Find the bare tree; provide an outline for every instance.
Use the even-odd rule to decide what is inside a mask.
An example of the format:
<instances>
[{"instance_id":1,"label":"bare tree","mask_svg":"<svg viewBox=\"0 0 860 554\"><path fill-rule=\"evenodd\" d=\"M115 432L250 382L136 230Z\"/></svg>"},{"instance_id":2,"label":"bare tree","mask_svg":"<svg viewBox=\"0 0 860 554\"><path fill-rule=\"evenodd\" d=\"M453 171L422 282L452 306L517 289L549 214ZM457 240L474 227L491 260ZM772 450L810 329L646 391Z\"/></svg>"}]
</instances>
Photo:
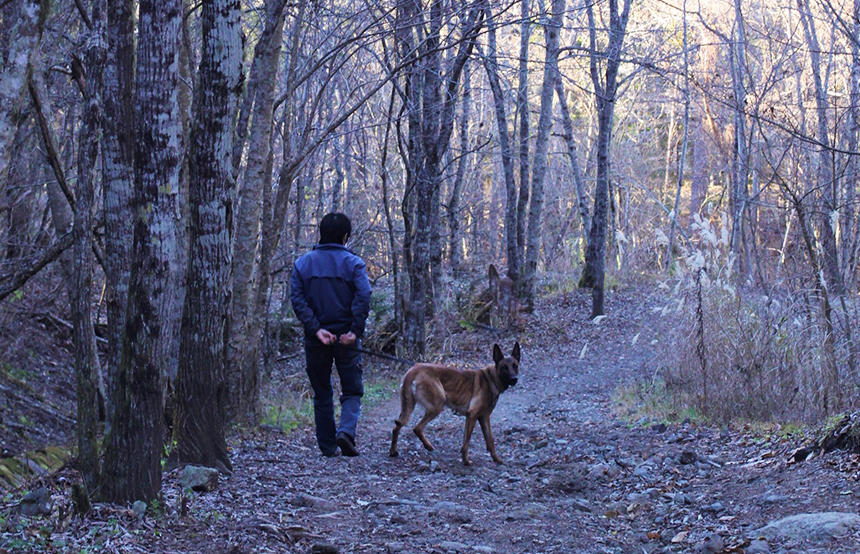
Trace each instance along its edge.
<instances>
[{"instance_id":1,"label":"bare tree","mask_svg":"<svg viewBox=\"0 0 860 554\"><path fill-rule=\"evenodd\" d=\"M604 314L604 285L606 246L606 231L608 207L608 194L610 174L610 149L614 109L618 87L618 73L629 14L631 0L624 0L620 13L617 0L608 0L609 16L608 42L605 51L599 51L597 45L597 31L593 5L589 3L586 8L589 24L590 70L598 116L598 133L596 151L597 160L595 198L586 256L586 262L579 286L592 288L592 318ZM605 60L604 73L601 78L599 67L601 60Z\"/></svg>"},{"instance_id":2,"label":"bare tree","mask_svg":"<svg viewBox=\"0 0 860 554\"><path fill-rule=\"evenodd\" d=\"M528 226L528 237L523 278L523 295L529 306L533 306L535 297L535 287L538 263L542 245L542 225L544 193L544 184L548 169L547 151L552 123L553 98L556 88L556 82L559 78L557 69L558 65L559 34L561 30L565 8L565 0L551 0L551 18L543 25L546 39L546 51L544 65L544 73L540 99L540 114L534 151L534 165Z\"/></svg>"},{"instance_id":3,"label":"bare tree","mask_svg":"<svg viewBox=\"0 0 860 554\"><path fill-rule=\"evenodd\" d=\"M514 156L512 141L508 128L508 121L506 113L506 96L503 92L499 76L499 70L496 35L496 24L489 1L484 6L486 15L487 33L487 53L484 59L484 65L492 93L503 172L505 181L506 203L504 224L505 230L506 255L508 262L508 276L516 283L519 277L519 266L520 251L518 246L517 205L518 198L513 165Z\"/></svg>"}]
</instances>

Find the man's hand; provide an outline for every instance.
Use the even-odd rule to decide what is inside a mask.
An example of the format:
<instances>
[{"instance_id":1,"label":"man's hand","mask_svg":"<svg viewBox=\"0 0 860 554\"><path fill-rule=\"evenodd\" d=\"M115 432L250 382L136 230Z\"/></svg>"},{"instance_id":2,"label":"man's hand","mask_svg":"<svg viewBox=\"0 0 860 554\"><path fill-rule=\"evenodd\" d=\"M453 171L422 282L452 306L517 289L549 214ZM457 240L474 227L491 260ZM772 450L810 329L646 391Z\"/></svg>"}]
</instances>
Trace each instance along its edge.
<instances>
[{"instance_id":1,"label":"man's hand","mask_svg":"<svg viewBox=\"0 0 860 554\"><path fill-rule=\"evenodd\" d=\"M325 329L320 328L316 333L316 336L321 343L325 345L333 344L337 341L337 337L332 333Z\"/></svg>"},{"instance_id":2,"label":"man's hand","mask_svg":"<svg viewBox=\"0 0 860 554\"><path fill-rule=\"evenodd\" d=\"M340 336L339 340L341 345L348 345L355 344L356 340L356 335L351 331L347 333Z\"/></svg>"}]
</instances>

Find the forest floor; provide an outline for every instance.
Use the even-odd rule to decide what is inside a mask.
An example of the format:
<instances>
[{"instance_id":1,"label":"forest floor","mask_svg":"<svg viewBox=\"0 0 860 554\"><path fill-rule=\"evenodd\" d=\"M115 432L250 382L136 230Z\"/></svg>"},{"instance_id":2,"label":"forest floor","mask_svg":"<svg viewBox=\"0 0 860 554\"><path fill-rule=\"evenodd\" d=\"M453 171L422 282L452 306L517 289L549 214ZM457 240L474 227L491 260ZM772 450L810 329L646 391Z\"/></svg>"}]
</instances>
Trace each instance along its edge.
<instances>
[{"instance_id":1,"label":"forest floor","mask_svg":"<svg viewBox=\"0 0 860 554\"><path fill-rule=\"evenodd\" d=\"M588 320L590 296L579 290L543 299L515 336L495 337L487 331L456 333L445 362L475 368L489 364L493 341L509 353L515 338L523 345L519 384L502 395L491 419L502 466L492 463L477 429L471 445L472 466L463 467L459 455L464 419L447 411L428 426L427 433L437 450L427 453L409 430L401 435L399 458L387 457L393 418L399 413L395 378L403 369L380 369L376 360L365 358L365 381L378 391L366 400L357 439L361 457L324 458L318 452L311 426L303 425L288 433L271 427L236 433L230 438L234 471L214 492L183 494L175 471L165 474L164 500L140 518L128 509L97 503L86 519L68 519L48 525L45 520L7 519L0 540L0 551L18 548L137 552L859 552L860 528L854 519L783 526L781 535L756 530L787 515L857 511L860 498L858 456L840 451L797 464L785 463L802 438L757 427L717 427L694 421L645 416L635 405L635 383L651 381L667 347L653 311L658 301L645 290L625 289L608 295L608 317L596 324ZM55 504L67 503L68 470L42 480L54 493Z\"/></svg>"}]
</instances>

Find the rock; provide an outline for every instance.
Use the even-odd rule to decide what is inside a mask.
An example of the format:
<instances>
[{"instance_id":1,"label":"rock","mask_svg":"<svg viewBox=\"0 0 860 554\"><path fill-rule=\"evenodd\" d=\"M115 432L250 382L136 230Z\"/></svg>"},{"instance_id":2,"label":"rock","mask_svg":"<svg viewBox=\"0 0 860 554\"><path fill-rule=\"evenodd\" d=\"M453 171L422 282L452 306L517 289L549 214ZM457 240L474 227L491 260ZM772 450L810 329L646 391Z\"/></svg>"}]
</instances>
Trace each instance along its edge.
<instances>
[{"instance_id":1,"label":"rock","mask_svg":"<svg viewBox=\"0 0 860 554\"><path fill-rule=\"evenodd\" d=\"M467 545L463 543L452 541L443 541L438 544L438 547L446 551L451 552L464 552L470 548Z\"/></svg>"},{"instance_id":2,"label":"rock","mask_svg":"<svg viewBox=\"0 0 860 554\"><path fill-rule=\"evenodd\" d=\"M391 516L390 521L393 524L404 524L408 523L408 520L404 517L400 515L396 514Z\"/></svg>"},{"instance_id":3,"label":"rock","mask_svg":"<svg viewBox=\"0 0 860 554\"><path fill-rule=\"evenodd\" d=\"M679 463L683 465L693 464L698 458L697 454L691 450L684 450L679 457Z\"/></svg>"},{"instance_id":4,"label":"rock","mask_svg":"<svg viewBox=\"0 0 860 554\"><path fill-rule=\"evenodd\" d=\"M721 502L718 501L711 504L702 507L702 511L707 512L715 513L719 513L723 511L724 507Z\"/></svg>"},{"instance_id":5,"label":"rock","mask_svg":"<svg viewBox=\"0 0 860 554\"><path fill-rule=\"evenodd\" d=\"M752 540L750 544L743 550L745 554L770 554L770 547L767 541L758 539Z\"/></svg>"},{"instance_id":6,"label":"rock","mask_svg":"<svg viewBox=\"0 0 860 554\"><path fill-rule=\"evenodd\" d=\"M587 484L576 475L558 474L549 479L547 483L548 488L561 493L568 494L580 492L587 488Z\"/></svg>"},{"instance_id":7,"label":"rock","mask_svg":"<svg viewBox=\"0 0 860 554\"><path fill-rule=\"evenodd\" d=\"M789 496L776 493L770 492L765 494L760 497L760 502L763 504L779 504L789 500Z\"/></svg>"},{"instance_id":8,"label":"rock","mask_svg":"<svg viewBox=\"0 0 860 554\"><path fill-rule=\"evenodd\" d=\"M653 481L654 478L651 472L652 468L646 464L642 464L633 471L633 475L642 479L646 481Z\"/></svg>"},{"instance_id":9,"label":"rock","mask_svg":"<svg viewBox=\"0 0 860 554\"><path fill-rule=\"evenodd\" d=\"M705 541L697 545L694 551L701 554L715 554L723 551L725 544L722 538L716 535L711 535L706 538Z\"/></svg>"},{"instance_id":10,"label":"rock","mask_svg":"<svg viewBox=\"0 0 860 554\"><path fill-rule=\"evenodd\" d=\"M322 510L331 511L336 509L337 505L333 502L327 499L304 493L299 493L288 497L287 501L292 504L297 506L306 507Z\"/></svg>"},{"instance_id":11,"label":"rock","mask_svg":"<svg viewBox=\"0 0 860 554\"><path fill-rule=\"evenodd\" d=\"M431 509L431 513L438 515L454 523L469 523L472 519L471 511L467 508L454 502L444 501L440 501L433 505Z\"/></svg>"},{"instance_id":12,"label":"rock","mask_svg":"<svg viewBox=\"0 0 860 554\"><path fill-rule=\"evenodd\" d=\"M436 472L440 471L441 467L439 463L435 460L431 460L429 464L429 468L430 472Z\"/></svg>"},{"instance_id":13,"label":"rock","mask_svg":"<svg viewBox=\"0 0 860 554\"><path fill-rule=\"evenodd\" d=\"M311 553L316 554L336 554L339 552L338 548L334 545L330 543L319 542L312 545L311 549Z\"/></svg>"},{"instance_id":14,"label":"rock","mask_svg":"<svg viewBox=\"0 0 860 554\"><path fill-rule=\"evenodd\" d=\"M573 498L566 504L576 510L588 513L592 512L592 507L585 499L579 498Z\"/></svg>"},{"instance_id":15,"label":"rock","mask_svg":"<svg viewBox=\"0 0 860 554\"><path fill-rule=\"evenodd\" d=\"M394 553L403 551L407 549L407 545L403 542L397 541L387 543L386 547L388 551Z\"/></svg>"},{"instance_id":16,"label":"rock","mask_svg":"<svg viewBox=\"0 0 860 554\"><path fill-rule=\"evenodd\" d=\"M609 472L609 466L606 464L597 464L590 467L587 474L587 478L591 480L602 480L608 476Z\"/></svg>"},{"instance_id":17,"label":"rock","mask_svg":"<svg viewBox=\"0 0 860 554\"><path fill-rule=\"evenodd\" d=\"M31 517L38 516L47 516L51 514L52 503L50 491L43 486L28 493L17 506L19 513L25 516Z\"/></svg>"},{"instance_id":18,"label":"rock","mask_svg":"<svg viewBox=\"0 0 860 554\"><path fill-rule=\"evenodd\" d=\"M673 497L673 502L679 505L688 504L690 503L690 499L688 495L682 492L676 492Z\"/></svg>"},{"instance_id":19,"label":"rock","mask_svg":"<svg viewBox=\"0 0 860 554\"><path fill-rule=\"evenodd\" d=\"M179 479L181 486L185 489L189 489L199 492L207 492L215 490L218 485L219 473L217 469L200 466L189 465L184 467L180 474Z\"/></svg>"},{"instance_id":20,"label":"rock","mask_svg":"<svg viewBox=\"0 0 860 554\"><path fill-rule=\"evenodd\" d=\"M147 509L147 504L140 500L138 500L133 503L132 508L135 514L139 517L143 517Z\"/></svg>"},{"instance_id":21,"label":"rock","mask_svg":"<svg viewBox=\"0 0 860 554\"><path fill-rule=\"evenodd\" d=\"M762 537L772 540L777 538L805 540L818 540L827 539L847 534L860 528L860 515L852 513L834 512L822 512L792 515L769 523L765 526L748 534L752 538Z\"/></svg>"}]
</instances>

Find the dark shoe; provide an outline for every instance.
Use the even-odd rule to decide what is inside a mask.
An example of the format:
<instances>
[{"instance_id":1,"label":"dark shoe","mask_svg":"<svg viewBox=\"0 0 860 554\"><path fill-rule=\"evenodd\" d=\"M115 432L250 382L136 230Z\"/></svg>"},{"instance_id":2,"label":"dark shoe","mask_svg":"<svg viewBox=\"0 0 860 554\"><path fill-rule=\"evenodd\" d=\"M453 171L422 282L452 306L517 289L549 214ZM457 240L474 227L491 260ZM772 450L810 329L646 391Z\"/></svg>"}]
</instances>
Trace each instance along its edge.
<instances>
[{"instance_id":1,"label":"dark shoe","mask_svg":"<svg viewBox=\"0 0 860 554\"><path fill-rule=\"evenodd\" d=\"M322 456L329 458L334 457L338 457L340 454L336 448L335 450L328 452L322 452Z\"/></svg>"},{"instance_id":2,"label":"dark shoe","mask_svg":"<svg viewBox=\"0 0 860 554\"><path fill-rule=\"evenodd\" d=\"M336 441L343 455L352 457L360 455L356 448L354 440L351 436L344 432L337 432Z\"/></svg>"}]
</instances>

